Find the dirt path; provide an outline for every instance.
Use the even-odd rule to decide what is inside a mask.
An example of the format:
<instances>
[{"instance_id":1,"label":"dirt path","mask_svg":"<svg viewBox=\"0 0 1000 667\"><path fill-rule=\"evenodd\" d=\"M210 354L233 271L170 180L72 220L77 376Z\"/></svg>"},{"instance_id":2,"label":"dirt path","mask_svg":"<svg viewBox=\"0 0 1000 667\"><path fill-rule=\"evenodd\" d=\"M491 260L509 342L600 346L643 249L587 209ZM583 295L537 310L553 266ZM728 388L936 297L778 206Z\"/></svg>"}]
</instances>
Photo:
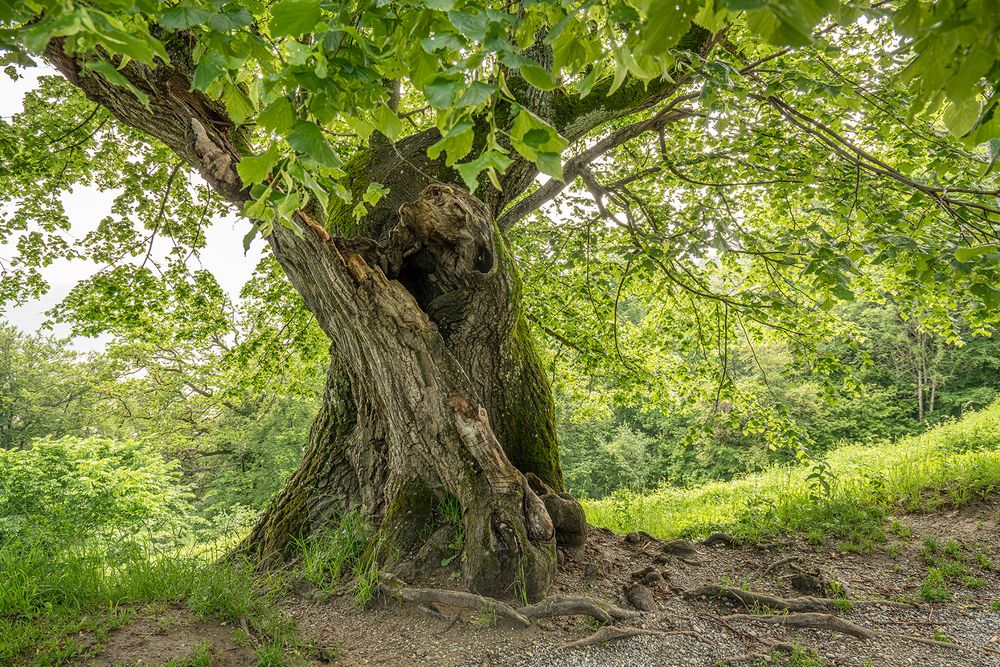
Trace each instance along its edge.
<instances>
[{"instance_id":1,"label":"dirt path","mask_svg":"<svg viewBox=\"0 0 1000 667\"><path fill-rule=\"evenodd\" d=\"M523 629L487 613L472 614L444 605L417 606L385 599L362 611L348 595L320 601L289 597L286 612L296 620L299 634L314 645L314 664L458 667L653 667L784 664L805 667L844 665L855 667L965 666L1000 667L1000 610L991 608L1000 597L1000 495L959 510L901 517L887 524L888 541L869 553L844 552L830 542L819 546L796 540L754 546L665 543L637 533L626 537L594 529L585 548L576 554L560 553L560 570L552 596L584 596L611 602L635 615L607 627L647 633L577 648L565 645L593 637L601 625L587 616L565 616L540 620ZM95 664L154 664L185 655L171 653L171 622L152 625L147 618L113 632ZM255 664L252 654L233 645L225 636L231 628L192 624L179 617L172 627L184 636L183 646L208 639L214 647L231 647L223 665ZM423 585L458 588L451 565ZM836 590L846 594L849 602L829 600ZM774 662L764 662L771 653L781 656ZM636 613L637 604L651 609ZM821 627L790 627L802 623Z\"/></svg>"}]
</instances>

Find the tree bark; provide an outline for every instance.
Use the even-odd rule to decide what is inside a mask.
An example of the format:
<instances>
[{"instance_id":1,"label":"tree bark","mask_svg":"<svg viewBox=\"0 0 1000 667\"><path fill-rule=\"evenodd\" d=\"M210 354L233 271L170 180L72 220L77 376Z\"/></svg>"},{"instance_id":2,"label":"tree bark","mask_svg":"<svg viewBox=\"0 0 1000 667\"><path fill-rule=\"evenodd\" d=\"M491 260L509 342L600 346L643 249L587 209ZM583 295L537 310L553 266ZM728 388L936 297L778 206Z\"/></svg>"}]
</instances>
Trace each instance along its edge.
<instances>
[{"instance_id":1,"label":"tree bark","mask_svg":"<svg viewBox=\"0 0 1000 667\"><path fill-rule=\"evenodd\" d=\"M541 598L555 573L555 529L544 504L527 484L524 469L561 486L549 390L524 326L514 268L484 204L460 189L440 184L426 189L415 202L400 207L400 222L384 240L331 239L276 230L268 239L289 278L333 342L334 355L324 408L314 426L309 450L299 470L252 534L248 545L263 556L287 553L292 538L310 531L336 510L358 507L379 528L379 538L390 546L386 564L407 559L433 520L433 505L448 496L456 496L463 510L466 584L474 590L496 596L513 596L517 586L530 598Z\"/></svg>"}]
</instances>

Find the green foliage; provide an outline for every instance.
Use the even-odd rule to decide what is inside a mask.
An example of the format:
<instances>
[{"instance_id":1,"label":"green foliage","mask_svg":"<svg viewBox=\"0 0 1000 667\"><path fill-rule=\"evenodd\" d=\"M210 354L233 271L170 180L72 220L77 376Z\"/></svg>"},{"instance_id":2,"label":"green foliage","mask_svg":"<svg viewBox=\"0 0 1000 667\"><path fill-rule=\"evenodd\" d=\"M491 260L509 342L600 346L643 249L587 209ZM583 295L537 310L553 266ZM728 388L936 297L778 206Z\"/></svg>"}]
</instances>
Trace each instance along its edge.
<instances>
[{"instance_id":1,"label":"green foliage","mask_svg":"<svg viewBox=\"0 0 1000 667\"><path fill-rule=\"evenodd\" d=\"M58 440L36 440L28 450L0 450L0 538L6 541L58 536L60 546L98 540L115 550L121 538L145 529L160 536L182 525L189 510L188 495L179 485L178 465L166 461L152 446L132 441L115 441L107 439L66 437Z\"/></svg>"},{"instance_id":2,"label":"green foliage","mask_svg":"<svg viewBox=\"0 0 1000 667\"><path fill-rule=\"evenodd\" d=\"M641 529L661 538L704 535L720 529L751 540L783 531L805 532L812 530L843 540L842 546L864 550L885 539L883 526L889 508L924 509L958 505L1000 488L1000 403L995 403L985 410L969 414L960 421L941 425L924 434L873 446L852 445L838 448L826 454L825 461L835 475L828 496L814 497L806 479L811 470L809 465L781 466L727 482L714 482L690 489L663 487L649 495L621 491L609 499L584 503L591 523L622 532Z\"/></svg>"},{"instance_id":3,"label":"green foliage","mask_svg":"<svg viewBox=\"0 0 1000 667\"><path fill-rule=\"evenodd\" d=\"M86 422L83 412L90 407L82 397L92 385L91 377L101 372L96 367L93 374L82 375L74 354L68 351L66 342L22 334L9 325L0 324L0 450L25 448L34 438L46 436L58 437L78 433Z\"/></svg>"},{"instance_id":4,"label":"green foliage","mask_svg":"<svg viewBox=\"0 0 1000 667\"><path fill-rule=\"evenodd\" d=\"M0 576L6 584L0 590L0 663L14 663L30 651L37 663L83 655L94 648L80 645L71 637L83 628L100 629L119 626L129 621L135 611L145 605L160 603L184 606L199 617L231 621L246 621L252 633L262 642L280 645L287 656L302 655L292 628L275 604L282 587L274 577L259 578L250 565L237 562L217 564L174 551L151 550L148 543L133 540L118 550L128 556L110 564L99 549L80 547L53 550L51 543L71 543L74 536L48 532L44 541L34 537L6 540L0 547Z\"/></svg>"},{"instance_id":5,"label":"green foliage","mask_svg":"<svg viewBox=\"0 0 1000 667\"><path fill-rule=\"evenodd\" d=\"M323 592L331 592L337 588L343 575L354 570L356 564L360 561L372 535L372 528L356 510L346 514L327 528L312 532L306 539L298 541L297 546L301 555L301 564L303 577Z\"/></svg>"},{"instance_id":6,"label":"green foliage","mask_svg":"<svg viewBox=\"0 0 1000 667\"><path fill-rule=\"evenodd\" d=\"M465 540L464 527L464 520L461 506L456 496L450 495L436 506L435 510L441 523L450 529L452 536L448 546L452 550L452 554L441 561L441 567L448 565L461 555Z\"/></svg>"},{"instance_id":7,"label":"green foliage","mask_svg":"<svg viewBox=\"0 0 1000 667\"><path fill-rule=\"evenodd\" d=\"M865 338L855 346L842 339L827 345L827 352L853 368L834 381L817 380L814 368L798 366L785 346L773 341L756 345L756 355L745 345L735 344L727 369L740 396L715 408L715 384L708 384L709 395L696 401L689 394L683 398L643 396L644 386L628 388L637 378L616 380L612 388L598 374L579 376L579 369L564 363L557 397L561 460L569 488L576 494L600 498L623 486L638 491L655 488L662 482L681 487L761 470L770 465L814 458L840 444L874 442L918 433L928 426L990 404L1000 393L1000 376L997 372L1000 344L995 337L973 337L961 346L950 345L900 316L900 309L890 304L861 304L840 310ZM815 464L814 490L821 493L826 479L821 458Z\"/></svg>"}]
</instances>

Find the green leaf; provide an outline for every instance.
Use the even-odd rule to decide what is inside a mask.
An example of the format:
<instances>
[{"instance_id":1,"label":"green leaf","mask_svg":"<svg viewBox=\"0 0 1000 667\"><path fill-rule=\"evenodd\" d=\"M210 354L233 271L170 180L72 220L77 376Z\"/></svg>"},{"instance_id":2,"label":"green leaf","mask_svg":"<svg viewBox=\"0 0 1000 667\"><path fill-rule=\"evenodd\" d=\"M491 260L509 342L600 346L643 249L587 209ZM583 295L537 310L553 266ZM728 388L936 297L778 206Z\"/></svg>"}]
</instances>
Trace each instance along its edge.
<instances>
[{"instance_id":1,"label":"green leaf","mask_svg":"<svg viewBox=\"0 0 1000 667\"><path fill-rule=\"evenodd\" d=\"M202 8L182 5L168 9L160 13L158 22L161 27L170 30L182 30L207 23L213 16L213 12Z\"/></svg>"},{"instance_id":2,"label":"green leaf","mask_svg":"<svg viewBox=\"0 0 1000 667\"><path fill-rule=\"evenodd\" d=\"M559 87L559 83L551 73L545 69L537 65L522 65L519 70L521 74L527 82L537 89L546 91L555 89Z\"/></svg>"},{"instance_id":3,"label":"green leaf","mask_svg":"<svg viewBox=\"0 0 1000 667\"><path fill-rule=\"evenodd\" d=\"M438 75L429 80L424 86L424 92L431 106L436 109L447 109L453 106L457 97L463 86L462 80L450 76Z\"/></svg>"},{"instance_id":4,"label":"green leaf","mask_svg":"<svg viewBox=\"0 0 1000 667\"><path fill-rule=\"evenodd\" d=\"M371 182L368 186L366 190L362 195L362 199L368 204L373 206L377 204L385 195L389 193L389 188L375 182Z\"/></svg>"},{"instance_id":5,"label":"green leaf","mask_svg":"<svg viewBox=\"0 0 1000 667\"><path fill-rule=\"evenodd\" d=\"M484 13L471 13L460 11L449 11L448 16L453 26L458 29L461 33L475 41L480 42L484 40L486 36L486 32L489 25L489 19Z\"/></svg>"},{"instance_id":6,"label":"green leaf","mask_svg":"<svg viewBox=\"0 0 1000 667\"><path fill-rule=\"evenodd\" d=\"M451 166L467 155L471 150L475 136L474 128L471 121L462 120L453 127L437 142L428 148L427 153L431 159L436 159L442 151L447 151L446 165Z\"/></svg>"},{"instance_id":7,"label":"green leaf","mask_svg":"<svg viewBox=\"0 0 1000 667\"><path fill-rule=\"evenodd\" d=\"M396 114L385 104L381 104L373 111L373 118L375 122L375 127L383 134L392 141L397 140L402 133L402 123Z\"/></svg>"},{"instance_id":8,"label":"green leaf","mask_svg":"<svg viewBox=\"0 0 1000 667\"><path fill-rule=\"evenodd\" d=\"M267 151L258 155L243 157L236 165L237 172L245 186L264 182L267 178L280 157L280 151L277 147L272 145Z\"/></svg>"},{"instance_id":9,"label":"green leaf","mask_svg":"<svg viewBox=\"0 0 1000 667\"><path fill-rule=\"evenodd\" d=\"M223 89L222 99L230 116L235 123L240 124L255 113L255 108L252 102L246 94L234 83L227 82Z\"/></svg>"},{"instance_id":10,"label":"green leaf","mask_svg":"<svg viewBox=\"0 0 1000 667\"><path fill-rule=\"evenodd\" d=\"M496 87L492 85L487 84L477 81L473 81L468 88L459 99L456 105L459 109L472 106L478 106L487 101L496 91Z\"/></svg>"},{"instance_id":11,"label":"green leaf","mask_svg":"<svg viewBox=\"0 0 1000 667\"><path fill-rule=\"evenodd\" d=\"M455 166L470 191L475 192L478 187L478 177L483 171L487 171L496 188L500 190L500 185L495 176L496 171L505 172L511 161L508 157L496 151L485 151L477 159Z\"/></svg>"},{"instance_id":12,"label":"green leaf","mask_svg":"<svg viewBox=\"0 0 1000 667\"><path fill-rule=\"evenodd\" d=\"M258 125L266 129L270 129L279 134L285 134L292 126L296 120L296 115L291 101L286 97L282 97L277 99L261 111L257 119Z\"/></svg>"},{"instance_id":13,"label":"green leaf","mask_svg":"<svg viewBox=\"0 0 1000 667\"><path fill-rule=\"evenodd\" d=\"M211 29L220 32L230 32L249 25L253 24L253 17L246 8L240 7L234 10L214 14L209 20L208 24Z\"/></svg>"},{"instance_id":14,"label":"green leaf","mask_svg":"<svg viewBox=\"0 0 1000 667\"><path fill-rule=\"evenodd\" d=\"M643 55L659 54L677 45L678 41L690 28L692 20L701 8L698 0L659 0L651 4L639 29L639 40L634 53Z\"/></svg>"},{"instance_id":15,"label":"green leaf","mask_svg":"<svg viewBox=\"0 0 1000 667\"><path fill-rule=\"evenodd\" d=\"M227 73L228 69L226 61L223 55L215 51L206 51L201 57L195 69L195 73L193 79L193 87L199 90L207 91L211 85L221 77Z\"/></svg>"},{"instance_id":16,"label":"green leaf","mask_svg":"<svg viewBox=\"0 0 1000 667\"><path fill-rule=\"evenodd\" d=\"M513 148L525 158L535 163L542 172L558 179L562 178L561 152L566 147L566 141L547 123L524 108L520 108L513 125L510 134Z\"/></svg>"},{"instance_id":17,"label":"green leaf","mask_svg":"<svg viewBox=\"0 0 1000 667\"><path fill-rule=\"evenodd\" d=\"M955 258L959 261L964 262L979 256L1000 252L1000 247L991 245L983 245L983 246L960 248L955 251Z\"/></svg>"},{"instance_id":18,"label":"green leaf","mask_svg":"<svg viewBox=\"0 0 1000 667\"><path fill-rule=\"evenodd\" d=\"M980 106L976 96L971 96L958 103L952 102L947 106L943 114L943 121L953 135L960 137L965 135L974 128L980 116Z\"/></svg>"},{"instance_id":19,"label":"green leaf","mask_svg":"<svg viewBox=\"0 0 1000 667\"><path fill-rule=\"evenodd\" d=\"M87 62L84 66L84 72L92 72L100 74L109 82L114 85L119 86L128 90L145 106L149 109L149 98L147 94L139 89L113 66L108 62L101 60Z\"/></svg>"},{"instance_id":20,"label":"green leaf","mask_svg":"<svg viewBox=\"0 0 1000 667\"><path fill-rule=\"evenodd\" d=\"M321 20L322 14L319 0L282 0L271 7L271 19L269 23L271 37L296 36L312 31Z\"/></svg>"},{"instance_id":21,"label":"green leaf","mask_svg":"<svg viewBox=\"0 0 1000 667\"><path fill-rule=\"evenodd\" d=\"M321 128L313 122L301 120L295 123L288 138L289 145L298 152L311 157L322 165L330 167L340 167L343 163L327 142Z\"/></svg>"}]
</instances>

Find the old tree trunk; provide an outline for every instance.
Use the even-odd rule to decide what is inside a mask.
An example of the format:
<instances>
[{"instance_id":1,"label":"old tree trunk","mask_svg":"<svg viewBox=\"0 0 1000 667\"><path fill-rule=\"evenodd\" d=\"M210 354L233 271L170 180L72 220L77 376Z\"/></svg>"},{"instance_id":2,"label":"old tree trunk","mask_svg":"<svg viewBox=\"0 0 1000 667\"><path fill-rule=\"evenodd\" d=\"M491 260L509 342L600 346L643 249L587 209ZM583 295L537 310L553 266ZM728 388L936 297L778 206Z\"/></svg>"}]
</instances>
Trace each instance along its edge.
<instances>
[{"instance_id":1,"label":"old tree trunk","mask_svg":"<svg viewBox=\"0 0 1000 667\"><path fill-rule=\"evenodd\" d=\"M453 496L461 506L464 525L464 577L469 589L495 596L543 597L556 569L556 544L582 545L586 527L581 506L565 494L556 445L553 400L522 311L517 267L493 219L535 179L535 167L518 158L501 177L503 191L485 187L481 200L461 188L456 173L428 157L426 148L440 137L432 128L393 143L377 137L350 163L351 187L359 194L373 181L389 187L389 194L358 224L346 209L323 221L316 211L299 212L296 221L306 233L299 235L278 224L268 238L272 252L331 341L331 362L323 402L300 466L244 543L244 548L264 560L288 555L294 539L323 526L340 513L359 509L376 527L383 568L406 564L418 552L438 504ZM87 56L68 54L56 38L46 47L45 58L93 101L111 111L118 120L166 144L196 170L221 195L239 207L249 199L234 167L249 149L246 130L234 126L220 104L191 89L193 66L189 51L170 52L171 64L152 68L131 61L118 68L131 84L148 95L148 106L94 72L82 73ZM521 82L521 103L552 122L568 140L577 140L602 123L649 106L673 93L685 81L681 77L662 88L622 89L611 97L596 91L583 106L559 92L542 93ZM690 47L703 51L712 45L708 32L693 28Z\"/></svg>"},{"instance_id":2,"label":"old tree trunk","mask_svg":"<svg viewBox=\"0 0 1000 667\"><path fill-rule=\"evenodd\" d=\"M286 552L291 539L326 521L332 513L358 507L380 527L380 537L390 544L389 562L416 552L433 521L435 506L449 496L457 498L464 513L464 570L469 588L494 595L511 595L519 585L530 598L543 595L555 569L554 527L545 503L526 481L531 478L537 490L563 488L556 447L552 397L521 311L517 271L486 205L463 190L441 183L427 186L412 201L399 206L397 222L377 242L355 238L325 240L315 235L274 234L270 243L290 279L332 340L332 360L322 409L313 426L308 451L290 483L254 529L248 543L264 556ZM582 543L584 524L579 506L549 492L548 505L570 505L570 515L559 523L561 541Z\"/></svg>"}]
</instances>

